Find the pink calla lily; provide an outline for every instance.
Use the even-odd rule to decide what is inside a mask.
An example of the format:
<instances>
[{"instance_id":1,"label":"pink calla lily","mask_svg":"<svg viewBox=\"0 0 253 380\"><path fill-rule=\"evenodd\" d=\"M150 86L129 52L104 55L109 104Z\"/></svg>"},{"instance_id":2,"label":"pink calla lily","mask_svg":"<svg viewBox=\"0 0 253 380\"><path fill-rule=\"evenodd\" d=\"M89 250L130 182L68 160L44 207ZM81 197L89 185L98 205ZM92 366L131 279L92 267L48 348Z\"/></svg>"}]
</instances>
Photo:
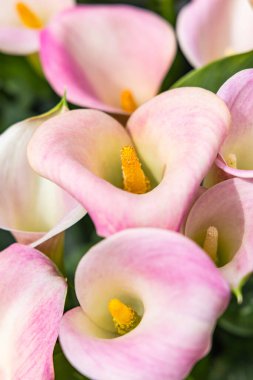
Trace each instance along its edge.
<instances>
[{"instance_id":1,"label":"pink calla lily","mask_svg":"<svg viewBox=\"0 0 253 380\"><path fill-rule=\"evenodd\" d=\"M0 325L0 376L1 380L13 379L35 380L54 380L53 362L52 358L54 346L58 335L60 322L63 312L66 290L66 281L61 277L53 263L45 256L39 252L29 247L18 244L13 244L0 253Z\"/></svg>"},{"instance_id":2,"label":"pink calla lily","mask_svg":"<svg viewBox=\"0 0 253 380\"><path fill-rule=\"evenodd\" d=\"M253 178L253 105L253 69L247 69L239 72L230 78L219 90L217 95L225 101L230 111L232 118L232 123L230 131L221 148L220 153L220 157L217 158L216 165L226 173L227 175L244 178Z\"/></svg>"},{"instance_id":3,"label":"pink calla lily","mask_svg":"<svg viewBox=\"0 0 253 380\"><path fill-rule=\"evenodd\" d=\"M150 380L181 380L186 377L195 362L208 353L213 329L217 319L226 307L229 299L229 288L211 261L199 247L181 235L174 232L156 229L135 229L119 233L94 246L80 261L75 278L75 287L80 306L69 311L64 315L60 329L60 342L64 352L71 364L83 374L97 380L107 379ZM108 306L115 297L140 315L141 321L135 328L120 337L117 333Z\"/></svg>"},{"instance_id":4,"label":"pink calla lily","mask_svg":"<svg viewBox=\"0 0 253 380\"><path fill-rule=\"evenodd\" d=\"M208 91L198 88L183 88L166 92L156 97L140 107L132 114L125 129L114 118L95 110L74 110L43 123L33 136L28 148L29 162L36 172L61 186L80 202L89 213L95 224L98 234L107 236L126 228L145 226L178 229L197 191L202 180L216 156L220 146L228 131L230 120L229 112L222 101L215 95ZM136 194L122 190L123 184L120 157L122 148L126 146L134 146L143 164L143 168L150 180L151 188L146 194Z\"/></svg>"},{"instance_id":5,"label":"pink calla lily","mask_svg":"<svg viewBox=\"0 0 253 380\"><path fill-rule=\"evenodd\" d=\"M179 14L177 22L177 35L181 48L189 61L194 67L198 67L228 55L237 54L248 51L253 49L253 42L251 37L253 30L253 8L250 0L192 0L189 4L185 5Z\"/></svg>"},{"instance_id":6,"label":"pink calla lily","mask_svg":"<svg viewBox=\"0 0 253 380\"><path fill-rule=\"evenodd\" d=\"M176 46L174 33L170 25L154 13L131 6L121 5L86 5L75 7L58 15L41 34L41 47L40 51L42 64L45 75L56 92L62 96L66 88L68 100L75 104L86 107L96 108L115 113L130 113L141 104L153 97L158 93L161 83L171 64L175 55Z\"/></svg>"},{"instance_id":7,"label":"pink calla lily","mask_svg":"<svg viewBox=\"0 0 253 380\"><path fill-rule=\"evenodd\" d=\"M25 244L33 243L33 246L38 246L53 259L57 254L57 242L60 238L59 234L82 218L85 212L81 206L70 196L60 188L53 183L37 175L30 167L27 158L27 145L34 133L41 123L67 111L63 100L55 109L43 115L31 118L16 124L7 129L0 137L0 177L1 189L0 212L0 228L10 231L15 237L18 242Z\"/></svg>"},{"instance_id":8,"label":"pink calla lily","mask_svg":"<svg viewBox=\"0 0 253 380\"><path fill-rule=\"evenodd\" d=\"M0 6L1 10L0 19L0 51L9 54L26 55L39 51L39 33L47 24L52 17L59 12L64 9L74 5L75 1L73 0L26 0L22 1L14 0L0 0Z\"/></svg>"},{"instance_id":9,"label":"pink calla lily","mask_svg":"<svg viewBox=\"0 0 253 380\"><path fill-rule=\"evenodd\" d=\"M252 233L253 221L253 183L248 181L237 178L233 178L220 183L205 192L197 200L190 212L187 219L185 229L185 235L197 242L200 246L204 246L207 231L210 226L214 226L218 230L216 253L214 259L219 267L222 274L229 283L240 300L241 294L241 288L244 283L247 276L253 272L253 237Z\"/></svg>"}]
</instances>

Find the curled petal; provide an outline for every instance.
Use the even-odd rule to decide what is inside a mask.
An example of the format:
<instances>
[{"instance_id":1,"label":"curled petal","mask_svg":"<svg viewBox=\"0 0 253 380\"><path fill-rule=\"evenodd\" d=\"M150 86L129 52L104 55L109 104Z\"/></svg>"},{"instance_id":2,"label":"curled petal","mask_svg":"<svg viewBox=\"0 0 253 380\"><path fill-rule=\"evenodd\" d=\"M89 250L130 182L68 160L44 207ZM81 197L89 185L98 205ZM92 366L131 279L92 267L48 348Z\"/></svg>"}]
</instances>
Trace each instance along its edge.
<instances>
[{"instance_id":1,"label":"curled petal","mask_svg":"<svg viewBox=\"0 0 253 380\"><path fill-rule=\"evenodd\" d=\"M228 131L230 116L224 104L217 96L203 89L184 88L171 91L158 96L138 109L129 120L126 131L117 121L98 111L86 110L71 111L44 123L38 130L29 144L28 153L31 165L39 174L55 182L66 190L82 204L92 217L99 235L107 236L125 228L148 226L178 229L181 222L196 193L200 183L218 152L220 145ZM122 178L120 158L121 147L134 144L145 170L154 184L154 189L145 194L133 194L116 187L122 187Z\"/></svg>"},{"instance_id":2,"label":"curled petal","mask_svg":"<svg viewBox=\"0 0 253 380\"><path fill-rule=\"evenodd\" d=\"M60 341L67 358L80 372L92 378L101 379L108 378L113 379L126 378L130 380L139 380L144 378L149 380L158 379L182 380L186 376L195 362L208 352L210 345L210 337L217 318L224 310L229 298L229 289L213 264L197 246L182 236L173 232L155 229L137 229L122 232L111 237L91 249L82 259L77 269L75 283L77 295L81 306L66 313L63 318L60 330ZM108 301L115 297L133 305L135 309L142 307L143 314L141 322L135 329L123 336L115 338L108 310ZM152 341L152 350L149 349Z\"/></svg>"},{"instance_id":3,"label":"curled petal","mask_svg":"<svg viewBox=\"0 0 253 380\"><path fill-rule=\"evenodd\" d=\"M175 54L176 46L174 34L170 25L156 15L148 11L125 5L103 6L94 6L86 5L76 7L71 10L62 13L41 33L41 59L45 74L55 91L59 94L63 94L66 88L68 100L78 105L101 109L111 112L122 113L131 112L122 106L121 98L125 90L130 91L133 109L157 94L163 78L172 62ZM155 45L156 53L152 50Z\"/></svg>"},{"instance_id":4,"label":"curled petal","mask_svg":"<svg viewBox=\"0 0 253 380\"><path fill-rule=\"evenodd\" d=\"M232 123L230 131L221 148L220 152L223 159L218 157L215 164L221 169L227 173L234 176L244 178L253 178L253 142L253 125L252 121L253 109L253 69L247 69L239 72L233 76L227 81L223 85L218 92L217 95L223 99L229 108L232 118ZM231 154L236 156L236 167L232 167L228 166L229 158Z\"/></svg>"},{"instance_id":5,"label":"curled petal","mask_svg":"<svg viewBox=\"0 0 253 380\"><path fill-rule=\"evenodd\" d=\"M195 203L188 216L185 229L185 235L196 241L202 247L208 227L213 226L217 228L219 234L218 247L218 264L222 273L233 289L238 289L246 276L253 271L253 257L252 253L253 249L252 223L253 219L253 182L234 178L222 182L205 192Z\"/></svg>"},{"instance_id":6,"label":"curled petal","mask_svg":"<svg viewBox=\"0 0 253 380\"><path fill-rule=\"evenodd\" d=\"M27 145L38 126L49 118L62 112L61 104L53 111L38 117L29 119L14 125L5 131L0 137L0 161L1 169L0 174L1 190L0 213L0 227L10 231L20 243L27 244L34 243L34 246L42 243L68 228L84 216L85 212L81 206L71 197L65 192L53 183L37 175L31 168L27 160Z\"/></svg>"},{"instance_id":7,"label":"curled petal","mask_svg":"<svg viewBox=\"0 0 253 380\"><path fill-rule=\"evenodd\" d=\"M39 252L31 248L19 244L15 244L0 253L0 297L1 301L0 306L0 369L1 379L24 379L31 380L35 379L48 380L53 380L54 376L52 356L58 333L60 320L63 314L64 302L66 294L66 282L59 274L51 261Z\"/></svg>"},{"instance_id":8,"label":"curled petal","mask_svg":"<svg viewBox=\"0 0 253 380\"><path fill-rule=\"evenodd\" d=\"M195 67L201 66L209 62L228 55L237 54L241 52L245 52L253 48L253 44L249 36L251 36L253 31L253 15L252 8L250 1L232 0L193 0L184 7L179 14L177 22L177 34L181 48L191 64Z\"/></svg>"}]
</instances>

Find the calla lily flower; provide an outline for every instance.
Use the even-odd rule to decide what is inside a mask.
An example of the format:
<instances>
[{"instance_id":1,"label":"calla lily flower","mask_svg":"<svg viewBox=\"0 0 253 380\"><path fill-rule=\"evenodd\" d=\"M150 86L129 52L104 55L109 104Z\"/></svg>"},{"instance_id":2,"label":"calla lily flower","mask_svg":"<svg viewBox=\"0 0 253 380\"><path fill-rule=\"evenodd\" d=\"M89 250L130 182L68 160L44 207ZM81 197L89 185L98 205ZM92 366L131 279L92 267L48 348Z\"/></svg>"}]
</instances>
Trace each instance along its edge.
<instances>
[{"instance_id":1,"label":"calla lily flower","mask_svg":"<svg viewBox=\"0 0 253 380\"><path fill-rule=\"evenodd\" d=\"M54 264L44 255L32 248L15 243L0 253L0 297L1 301L0 306L0 379L5 380L9 379L44 380L53 380L54 376L53 363L52 359L54 346L58 335L60 321L62 317L67 286L64 278L60 276Z\"/></svg>"},{"instance_id":2,"label":"calla lily flower","mask_svg":"<svg viewBox=\"0 0 253 380\"><path fill-rule=\"evenodd\" d=\"M26 0L22 1L14 0L0 0L1 13L0 18L0 51L8 54L27 55L39 51L39 34L53 16L62 10L75 4L75 0Z\"/></svg>"},{"instance_id":3,"label":"calla lily flower","mask_svg":"<svg viewBox=\"0 0 253 380\"><path fill-rule=\"evenodd\" d=\"M179 88L161 94L140 107L132 114L125 129L114 118L95 110L75 110L56 117L46 122L36 131L28 147L28 155L31 166L41 175L53 181L62 187L81 203L89 213L100 235L107 236L125 228L138 227L158 227L178 230L202 180L215 158L220 146L228 131L230 120L230 115L225 105L217 96L206 90L198 88Z\"/></svg>"},{"instance_id":4,"label":"calla lily flower","mask_svg":"<svg viewBox=\"0 0 253 380\"><path fill-rule=\"evenodd\" d=\"M220 183L205 192L197 200L190 212L187 219L185 229L185 235L195 241L203 247L219 268L225 278L229 282L240 302L241 298L241 288L249 274L253 272L253 237L252 233L253 223L253 183L248 181L237 178L233 178Z\"/></svg>"},{"instance_id":5,"label":"calla lily flower","mask_svg":"<svg viewBox=\"0 0 253 380\"><path fill-rule=\"evenodd\" d=\"M63 317L60 328L60 343L67 358L79 372L97 380L106 379L151 380L158 379L182 380L188 374L195 362L208 353L213 329L217 319L227 306L229 295L229 287L213 264L200 248L188 239L174 232L156 229L134 229L119 233L94 246L81 260L77 269L75 279L75 288L80 306L68 311Z\"/></svg>"},{"instance_id":6,"label":"calla lily flower","mask_svg":"<svg viewBox=\"0 0 253 380\"><path fill-rule=\"evenodd\" d=\"M115 113L131 113L141 104L153 97L158 93L161 83L171 64L175 55L176 47L174 32L170 25L157 15L149 11L126 5L85 5L76 7L58 14L41 35L41 47L40 52L43 69L46 77L56 92L62 96L66 88L68 100L77 105L92 108L96 108Z\"/></svg>"},{"instance_id":7,"label":"calla lily flower","mask_svg":"<svg viewBox=\"0 0 253 380\"><path fill-rule=\"evenodd\" d=\"M221 148L220 153L215 164L227 174L232 176L244 178L253 178L253 104L253 69L247 69L239 72L230 78L218 91L217 95L225 101L230 111L232 118L232 123L230 131Z\"/></svg>"},{"instance_id":8,"label":"calla lily flower","mask_svg":"<svg viewBox=\"0 0 253 380\"><path fill-rule=\"evenodd\" d=\"M49 120L55 116L67 112L65 105L63 100L56 108L49 112L40 116L31 118L16 124L7 129L0 137L0 178L1 188L0 211L0 228L10 231L19 242L25 244L31 244L38 247L44 252L57 261L62 237L60 233L81 219L85 213L82 207L70 196L60 188L53 183L37 175L30 167L27 158L27 145L35 131L44 121Z\"/></svg>"},{"instance_id":9,"label":"calla lily flower","mask_svg":"<svg viewBox=\"0 0 253 380\"><path fill-rule=\"evenodd\" d=\"M228 55L237 54L248 51L253 49L253 41L251 37L253 30L253 15L252 0L192 0L190 3L184 6L179 14L177 22L177 34L180 46L188 60L194 67L198 67Z\"/></svg>"}]
</instances>

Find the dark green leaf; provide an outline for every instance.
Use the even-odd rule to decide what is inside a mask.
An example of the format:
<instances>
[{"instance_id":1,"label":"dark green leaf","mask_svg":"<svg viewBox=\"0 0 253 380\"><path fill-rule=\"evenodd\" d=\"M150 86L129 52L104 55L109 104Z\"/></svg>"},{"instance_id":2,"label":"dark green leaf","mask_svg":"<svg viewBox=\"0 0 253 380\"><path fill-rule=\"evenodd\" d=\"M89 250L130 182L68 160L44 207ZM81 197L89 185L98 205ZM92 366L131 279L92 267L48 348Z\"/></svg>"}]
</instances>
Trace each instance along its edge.
<instances>
[{"instance_id":1,"label":"dark green leaf","mask_svg":"<svg viewBox=\"0 0 253 380\"><path fill-rule=\"evenodd\" d=\"M193 70L177 81L172 87L173 88L191 86L201 87L207 89L216 93L221 86L226 80L239 71L249 68L253 68L253 51L246 53L237 55L224 58L220 60L207 65L199 69Z\"/></svg>"},{"instance_id":2,"label":"dark green leaf","mask_svg":"<svg viewBox=\"0 0 253 380\"><path fill-rule=\"evenodd\" d=\"M148 5L149 8L161 16L174 26L175 24L176 18L176 14L175 9L174 0L149 0Z\"/></svg>"},{"instance_id":3,"label":"dark green leaf","mask_svg":"<svg viewBox=\"0 0 253 380\"><path fill-rule=\"evenodd\" d=\"M28 117L40 114L51 109L58 103L59 99L50 88L50 87L42 75L37 74L26 58L17 56L11 56L0 54L0 133L9 126Z\"/></svg>"}]
</instances>

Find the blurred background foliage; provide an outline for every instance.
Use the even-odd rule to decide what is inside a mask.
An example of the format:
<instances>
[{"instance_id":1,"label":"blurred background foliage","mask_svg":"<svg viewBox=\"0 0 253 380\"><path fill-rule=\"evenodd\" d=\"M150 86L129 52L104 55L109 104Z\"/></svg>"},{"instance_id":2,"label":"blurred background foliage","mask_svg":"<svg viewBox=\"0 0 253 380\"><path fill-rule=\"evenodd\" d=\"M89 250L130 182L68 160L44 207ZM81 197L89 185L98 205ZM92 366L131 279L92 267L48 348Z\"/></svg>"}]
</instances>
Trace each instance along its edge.
<instances>
[{"instance_id":1,"label":"blurred background foliage","mask_svg":"<svg viewBox=\"0 0 253 380\"><path fill-rule=\"evenodd\" d=\"M253 374L253 287L253 279L251 278L244 288L244 298L242 304L238 305L234 296L229 307L219 322L214 334L212 349L208 356L198 363L187 380L253 380ZM42 75L31 64L33 57L27 58L0 54L0 133L11 125L28 117L40 114L54 107L59 100ZM225 80L236 72L245 68L253 67L253 52L225 58L198 70L193 70L179 49L173 65L163 82L161 90L166 90L171 87L188 86L200 86L216 92ZM66 304L66 311L77 304L74 291L74 275L76 267L80 259L90 247L101 239L96 235L91 219L87 216L77 224L68 230L66 234L65 255L65 264L69 285L69 289ZM187 0L130 0L121 2L149 9L159 14L175 27L178 10L185 4ZM80 380L85 378L72 368L65 358L58 343L56 344L54 356L56 380ZM14 241L11 235L4 231L0 231L0 250L5 248ZM106 1L77 1L81 3L111 3L115 4L120 2L114 0Z\"/></svg>"}]
</instances>

